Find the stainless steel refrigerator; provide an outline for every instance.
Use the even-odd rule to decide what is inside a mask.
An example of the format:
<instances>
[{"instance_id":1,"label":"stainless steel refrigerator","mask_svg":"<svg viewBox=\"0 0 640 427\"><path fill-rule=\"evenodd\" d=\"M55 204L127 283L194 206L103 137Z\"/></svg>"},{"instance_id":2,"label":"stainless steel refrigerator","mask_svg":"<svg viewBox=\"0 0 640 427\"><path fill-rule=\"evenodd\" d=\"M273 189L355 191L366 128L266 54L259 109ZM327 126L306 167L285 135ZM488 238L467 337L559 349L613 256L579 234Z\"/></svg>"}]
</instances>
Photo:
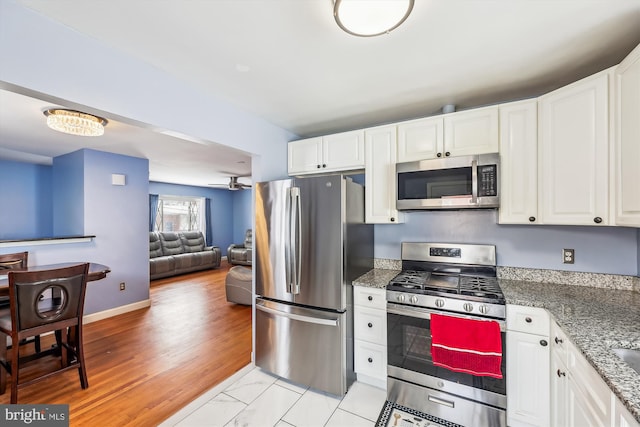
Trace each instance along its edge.
<instances>
[{"instance_id":1,"label":"stainless steel refrigerator","mask_svg":"<svg viewBox=\"0 0 640 427\"><path fill-rule=\"evenodd\" d=\"M364 223L364 188L349 178L338 174L258 183L255 189L255 208L256 216L254 237L256 292L255 362L257 366L291 381L336 395L344 395L355 378L353 367L353 295L351 281L373 268L373 226Z\"/></svg>"}]
</instances>

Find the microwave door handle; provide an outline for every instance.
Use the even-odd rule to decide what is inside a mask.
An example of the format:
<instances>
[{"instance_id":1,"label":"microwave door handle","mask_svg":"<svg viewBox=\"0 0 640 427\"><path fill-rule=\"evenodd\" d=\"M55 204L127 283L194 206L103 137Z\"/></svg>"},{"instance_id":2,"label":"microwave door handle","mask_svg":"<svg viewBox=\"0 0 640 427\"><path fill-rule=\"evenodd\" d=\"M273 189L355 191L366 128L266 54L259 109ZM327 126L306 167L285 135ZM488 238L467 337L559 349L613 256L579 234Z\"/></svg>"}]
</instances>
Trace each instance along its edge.
<instances>
[{"instance_id":1,"label":"microwave door handle","mask_svg":"<svg viewBox=\"0 0 640 427\"><path fill-rule=\"evenodd\" d=\"M475 158L473 161L472 159L472 197L471 201L472 205L477 203L478 193L478 162Z\"/></svg>"}]
</instances>

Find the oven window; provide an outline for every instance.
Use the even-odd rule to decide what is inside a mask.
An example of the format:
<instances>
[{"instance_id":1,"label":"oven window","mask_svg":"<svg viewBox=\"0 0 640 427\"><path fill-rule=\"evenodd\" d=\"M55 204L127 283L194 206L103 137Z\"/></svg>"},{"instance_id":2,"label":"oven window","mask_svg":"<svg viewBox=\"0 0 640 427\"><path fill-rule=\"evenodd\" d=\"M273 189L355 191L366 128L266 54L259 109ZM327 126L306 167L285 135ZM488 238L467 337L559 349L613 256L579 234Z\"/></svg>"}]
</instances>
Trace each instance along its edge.
<instances>
[{"instance_id":1,"label":"oven window","mask_svg":"<svg viewBox=\"0 0 640 427\"><path fill-rule=\"evenodd\" d=\"M429 319L423 319L387 313L388 322L387 327L388 364L397 367L453 382L501 394L506 394L506 378L500 379L489 377L476 376L469 374L451 371L445 368L433 365L430 349L431 345L430 323ZM502 336L503 355L501 368L504 377L506 375L506 346L505 335L503 331Z\"/></svg>"},{"instance_id":2,"label":"oven window","mask_svg":"<svg viewBox=\"0 0 640 427\"><path fill-rule=\"evenodd\" d=\"M472 194L472 167L463 167L461 168L454 168L428 171L406 172L398 173L398 198L401 200L414 199L439 199L443 197L468 196Z\"/></svg>"}]
</instances>

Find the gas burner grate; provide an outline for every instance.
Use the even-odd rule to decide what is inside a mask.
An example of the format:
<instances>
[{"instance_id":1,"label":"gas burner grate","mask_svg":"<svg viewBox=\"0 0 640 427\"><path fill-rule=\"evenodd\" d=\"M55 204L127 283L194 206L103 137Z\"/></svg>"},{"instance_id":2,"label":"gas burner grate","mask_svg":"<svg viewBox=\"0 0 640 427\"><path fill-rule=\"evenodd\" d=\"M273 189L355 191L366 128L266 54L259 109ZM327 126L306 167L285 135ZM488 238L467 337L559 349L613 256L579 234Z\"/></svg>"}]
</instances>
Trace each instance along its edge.
<instances>
[{"instance_id":1,"label":"gas burner grate","mask_svg":"<svg viewBox=\"0 0 640 427\"><path fill-rule=\"evenodd\" d=\"M482 297L495 298L502 299L502 292L500 288L496 277L465 276L460 276L459 287L461 294Z\"/></svg>"}]
</instances>

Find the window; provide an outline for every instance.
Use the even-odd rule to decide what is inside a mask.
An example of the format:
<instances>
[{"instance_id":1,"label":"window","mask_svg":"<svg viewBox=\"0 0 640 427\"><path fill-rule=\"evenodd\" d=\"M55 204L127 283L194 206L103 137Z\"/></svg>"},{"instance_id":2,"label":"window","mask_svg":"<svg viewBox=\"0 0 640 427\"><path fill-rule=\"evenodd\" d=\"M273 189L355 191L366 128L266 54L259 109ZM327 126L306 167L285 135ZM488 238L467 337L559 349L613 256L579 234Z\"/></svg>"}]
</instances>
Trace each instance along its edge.
<instances>
[{"instance_id":1,"label":"window","mask_svg":"<svg viewBox=\"0 0 640 427\"><path fill-rule=\"evenodd\" d=\"M158 199L158 208L155 221L154 231L171 231L175 232L186 231L202 231L206 236L205 205L205 198L175 196L160 195Z\"/></svg>"}]
</instances>

